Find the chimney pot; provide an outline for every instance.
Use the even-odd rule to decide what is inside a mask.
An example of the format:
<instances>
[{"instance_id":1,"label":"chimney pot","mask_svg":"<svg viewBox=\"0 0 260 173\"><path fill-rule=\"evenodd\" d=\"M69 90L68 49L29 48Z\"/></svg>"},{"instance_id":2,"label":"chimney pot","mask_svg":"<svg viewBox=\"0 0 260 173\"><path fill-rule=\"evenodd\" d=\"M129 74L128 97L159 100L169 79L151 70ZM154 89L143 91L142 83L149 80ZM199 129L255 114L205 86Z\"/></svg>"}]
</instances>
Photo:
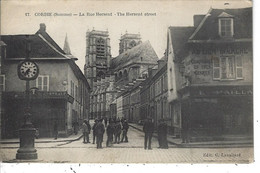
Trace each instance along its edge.
<instances>
[{"instance_id":1,"label":"chimney pot","mask_svg":"<svg viewBox=\"0 0 260 173\"><path fill-rule=\"evenodd\" d=\"M45 23L41 23L40 26L40 31L44 31L45 32L46 31L46 27Z\"/></svg>"}]
</instances>

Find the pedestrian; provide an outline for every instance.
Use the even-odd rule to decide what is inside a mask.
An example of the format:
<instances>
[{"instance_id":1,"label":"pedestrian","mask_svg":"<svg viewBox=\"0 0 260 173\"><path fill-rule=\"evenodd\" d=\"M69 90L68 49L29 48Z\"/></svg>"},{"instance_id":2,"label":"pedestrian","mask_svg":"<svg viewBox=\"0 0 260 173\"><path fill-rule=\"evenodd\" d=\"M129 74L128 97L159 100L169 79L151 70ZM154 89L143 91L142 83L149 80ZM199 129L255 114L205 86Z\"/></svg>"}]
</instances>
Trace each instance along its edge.
<instances>
[{"instance_id":1,"label":"pedestrian","mask_svg":"<svg viewBox=\"0 0 260 173\"><path fill-rule=\"evenodd\" d=\"M189 137L189 122L188 117L184 115L182 118L182 127L181 131L182 143L188 143L190 142Z\"/></svg>"},{"instance_id":2,"label":"pedestrian","mask_svg":"<svg viewBox=\"0 0 260 173\"><path fill-rule=\"evenodd\" d=\"M125 141L123 142L128 142L127 131L128 133L129 126L127 120L125 119L122 125L122 129L123 133L121 141L121 142Z\"/></svg>"},{"instance_id":3,"label":"pedestrian","mask_svg":"<svg viewBox=\"0 0 260 173\"><path fill-rule=\"evenodd\" d=\"M153 149L151 147L151 141L154 130L154 123L153 123L151 118L148 118L145 122L143 126L143 130L145 134L144 147L144 149L147 149L147 142L148 144L148 148L149 150Z\"/></svg>"},{"instance_id":4,"label":"pedestrian","mask_svg":"<svg viewBox=\"0 0 260 173\"><path fill-rule=\"evenodd\" d=\"M87 120L84 120L82 125L83 139L83 143L87 143L85 142L88 141L88 137L89 131L87 124Z\"/></svg>"},{"instance_id":5,"label":"pedestrian","mask_svg":"<svg viewBox=\"0 0 260 173\"><path fill-rule=\"evenodd\" d=\"M107 127L107 117L104 118L105 127Z\"/></svg>"},{"instance_id":6,"label":"pedestrian","mask_svg":"<svg viewBox=\"0 0 260 173\"><path fill-rule=\"evenodd\" d=\"M58 124L57 120L55 120L54 125L54 139L56 140L58 137Z\"/></svg>"},{"instance_id":7,"label":"pedestrian","mask_svg":"<svg viewBox=\"0 0 260 173\"><path fill-rule=\"evenodd\" d=\"M92 127L93 133L93 144L95 144L96 134L95 130L96 128L96 124L97 126L98 120L96 118Z\"/></svg>"},{"instance_id":8,"label":"pedestrian","mask_svg":"<svg viewBox=\"0 0 260 173\"><path fill-rule=\"evenodd\" d=\"M97 145L97 149L101 149L102 147L103 137L104 131L105 133L105 128L103 123L101 122L104 120L100 119L99 119L97 124L95 128L96 138Z\"/></svg>"},{"instance_id":9,"label":"pedestrian","mask_svg":"<svg viewBox=\"0 0 260 173\"><path fill-rule=\"evenodd\" d=\"M76 120L75 123L74 121L72 125L73 127L75 136L76 134L77 136L79 124Z\"/></svg>"},{"instance_id":10,"label":"pedestrian","mask_svg":"<svg viewBox=\"0 0 260 173\"><path fill-rule=\"evenodd\" d=\"M158 131L157 129L158 135L159 148L168 149L167 133L168 128L166 123L165 123L163 119L161 119L160 121L159 119Z\"/></svg>"},{"instance_id":11,"label":"pedestrian","mask_svg":"<svg viewBox=\"0 0 260 173\"><path fill-rule=\"evenodd\" d=\"M120 142L121 128L120 120L117 120L115 126L115 143L119 144Z\"/></svg>"},{"instance_id":12,"label":"pedestrian","mask_svg":"<svg viewBox=\"0 0 260 173\"><path fill-rule=\"evenodd\" d=\"M107 147L111 147L112 146L113 138L114 130L115 130L113 121L111 120L109 120L109 123L106 129L107 135L107 140L106 145Z\"/></svg>"}]
</instances>

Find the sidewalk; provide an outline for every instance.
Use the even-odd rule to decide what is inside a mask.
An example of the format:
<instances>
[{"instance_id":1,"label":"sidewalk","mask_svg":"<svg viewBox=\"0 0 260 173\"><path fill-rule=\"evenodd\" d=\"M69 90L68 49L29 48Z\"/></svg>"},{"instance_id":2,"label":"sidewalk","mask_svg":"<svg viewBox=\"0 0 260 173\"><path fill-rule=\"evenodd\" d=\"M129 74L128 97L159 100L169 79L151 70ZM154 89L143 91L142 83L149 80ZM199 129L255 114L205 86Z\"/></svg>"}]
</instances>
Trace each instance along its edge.
<instances>
[{"instance_id":1,"label":"sidewalk","mask_svg":"<svg viewBox=\"0 0 260 173\"><path fill-rule=\"evenodd\" d=\"M240 147L253 147L253 145L252 140L245 140L231 141L233 140L227 141L208 141L198 142L182 143L182 139L180 138L176 138L175 136L169 135L168 134L167 139L169 144L176 145L176 147L189 148L226 148L233 147L231 148ZM129 127L130 126L140 131L143 131L143 126L141 125L136 124L132 123L129 123ZM158 136L156 132L152 135L156 138L158 138Z\"/></svg>"},{"instance_id":2,"label":"sidewalk","mask_svg":"<svg viewBox=\"0 0 260 173\"><path fill-rule=\"evenodd\" d=\"M78 140L83 136L81 130L80 130L77 135L73 134L68 137L64 137L56 139L52 138L43 138L35 139L35 143L46 143L63 142L70 142ZM0 139L0 144L14 144L19 143L19 138L14 138L16 139Z\"/></svg>"}]
</instances>

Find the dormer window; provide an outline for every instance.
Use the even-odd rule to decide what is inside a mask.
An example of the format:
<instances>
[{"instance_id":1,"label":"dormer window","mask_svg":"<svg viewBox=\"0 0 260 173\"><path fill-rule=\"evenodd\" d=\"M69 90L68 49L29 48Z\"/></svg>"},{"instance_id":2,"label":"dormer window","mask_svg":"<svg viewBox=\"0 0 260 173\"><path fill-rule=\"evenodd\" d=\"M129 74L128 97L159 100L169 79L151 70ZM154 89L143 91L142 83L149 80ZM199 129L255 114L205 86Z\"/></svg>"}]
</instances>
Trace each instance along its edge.
<instances>
[{"instance_id":1,"label":"dormer window","mask_svg":"<svg viewBox=\"0 0 260 173\"><path fill-rule=\"evenodd\" d=\"M233 16L228 14L224 12L222 13L218 16L219 18L219 35L222 37L233 37L234 33L233 20Z\"/></svg>"}]
</instances>

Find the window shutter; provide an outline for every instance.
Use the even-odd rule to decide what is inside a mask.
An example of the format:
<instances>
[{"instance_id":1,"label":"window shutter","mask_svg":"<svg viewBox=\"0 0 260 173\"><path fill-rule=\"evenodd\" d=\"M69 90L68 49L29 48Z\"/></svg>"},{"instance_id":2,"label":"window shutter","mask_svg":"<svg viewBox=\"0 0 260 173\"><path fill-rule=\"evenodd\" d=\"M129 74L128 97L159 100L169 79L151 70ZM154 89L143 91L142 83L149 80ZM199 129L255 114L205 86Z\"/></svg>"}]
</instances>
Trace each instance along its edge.
<instances>
[{"instance_id":1,"label":"window shutter","mask_svg":"<svg viewBox=\"0 0 260 173\"><path fill-rule=\"evenodd\" d=\"M219 58L217 57L213 57L213 79L220 79L220 65Z\"/></svg>"},{"instance_id":2,"label":"window shutter","mask_svg":"<svg viewBox=\"0 0 260 173\"><path fill-rule=\"evenodd\" d=\"M242 57L241 56L237 56L236 59L236 78L239 79L243 79L243 66Z\"/></svg>"},{"instance_id":3,"label":"window shutter","mask_svg":"<svg viewBox=\"0 0 260 173\"><path fill-rule=\"evenodd\" d=\"M5 76L4 75L0 75L0 91L5 91Z\"/></svg>"}]
</instances>

